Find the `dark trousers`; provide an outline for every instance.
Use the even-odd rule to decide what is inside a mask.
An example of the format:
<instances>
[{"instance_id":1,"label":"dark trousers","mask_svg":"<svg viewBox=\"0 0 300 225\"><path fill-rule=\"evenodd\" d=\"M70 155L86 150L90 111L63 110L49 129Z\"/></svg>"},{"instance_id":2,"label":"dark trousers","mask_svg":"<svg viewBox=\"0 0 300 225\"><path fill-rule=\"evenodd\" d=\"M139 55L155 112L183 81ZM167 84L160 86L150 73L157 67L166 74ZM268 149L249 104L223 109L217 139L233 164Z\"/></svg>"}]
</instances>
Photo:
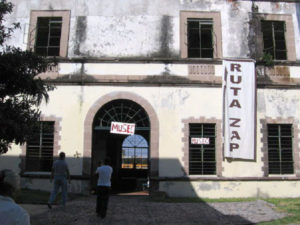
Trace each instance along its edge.
<instances>
[{"instance_id":1,"label":"dark trousers","mask_svg":"<svg viewBox=\"0 0 300 225\"><path fill-rule=\"evenodd\" d=\"M97 186L97 197L96 210L97 214L101 216L103 219L106 215L106 213L109 200L110 188L111 187L103 186Z\"/></svg>"}]
</instances>

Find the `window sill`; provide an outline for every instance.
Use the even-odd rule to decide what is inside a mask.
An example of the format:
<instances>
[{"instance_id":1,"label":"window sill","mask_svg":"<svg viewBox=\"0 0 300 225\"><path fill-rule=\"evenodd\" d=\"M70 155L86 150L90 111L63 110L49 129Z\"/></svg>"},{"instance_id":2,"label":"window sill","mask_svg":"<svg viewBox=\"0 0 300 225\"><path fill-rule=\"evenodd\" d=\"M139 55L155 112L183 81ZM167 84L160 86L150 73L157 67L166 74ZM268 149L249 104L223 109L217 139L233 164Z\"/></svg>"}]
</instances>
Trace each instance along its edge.
<instances>
[{"instance_id":1,"label":"window sill","mask_svg":"<svg viewBox=\"0 0 300 225\"><path fill-rule=\"evenodd\" d=\"M273 178L283 178L281 179L288 178L296 178L296 175L294 174L269 174L268 177Z\"/></svg>"},{"instance_id":2,"label":"window sill","mask_svg":"<svg viewBox=\"0 0 300 225\"><path fill-rule=\"evenodd\" d=\"M252 182L271 181L300 181L300 177L295 176L284 176L264 177L228 177L208 176L200 176L195 176L175 177L153 177L149 178L152 180L159 181L186 181L190 182L195 181L220 181L239 182L247 182L251 181Z\"/></svg>"},{"instance_id":3,"label":"window sill","mask_svg":"<svg viewBox=\"0 0 300 225\"><path fill-rule=\"evenodd\" d=\"M68 57L66 56L44 56L45 58L50 59L64 59Z\"/></svg>"},{"instance_id":4,"label":"window sill","mask_svg":"<svg viewBox=\"0 0 300 225\"><path fill-rule=\"evenodd\" d=\"M191 179L196 178L194 179L200 178L198 179L207 178L216 178L219 176L215 175L188 175L187 178L193 178Z\"/></svg>"},{"instance_id":5,"label":"window sill","mask_svg":"<svg viewBox=\"0 0 300 225\"><path fill-rule=\"evenodd\" d=\"M50 170L49 172L35 171L30 172L32 171L26 171L22 174L27 175L49 175L51 174Z\"/></svg>"},{"instance_id":6,"label":"window sill","mask_svg":"<svg viewBox=\"0 0 300 225\"><path fill-rule=\"evenodd\" d=\"M194 62L209 63L217 63L221 62L222 65L222 59L220 58L190 58L186 57L188 58L181 58L181 60L186 61Z\"/></svg>"},{"instance_id":7,"label":"window sill","mask_svg":"<svg viewBox=\"0 0 300 225\"><path fill-rule=\"evenodd\" d=\"M21 177L37 178L41 178L48 179L50 178L51 172L44 172L40 171L39 173L39 171L33 172L27 171L29 172L23 172L21 175Z\"/></svg>"},{"instance_id":8,"label":"window sill","mask_svg":"<svg viewBox=\"0 0 300 225\"><path fill-rule=\"evenodd\" d=\"M275 65L269 67L280 66L298 66L300 62L296 60L292 60L286 59L288 60L273 60L274 64ZM259 59L257 59L256 62L256 66L265 66L265 62Z\"/></svg>"},{"instance_id":9,"label":"window sill","mask_svg":"<svg viewBox=\"0 0 300 225\"><path fill-rule=\"evenodd\" d=\"M22 172L20 176L24 178L39 179L50 179L51 173L52 172L24 172L23 174ZM91 178L91 176L77 175L70 175L71 179L74 180L90 180Z\"/></svg>"}]
</instances>

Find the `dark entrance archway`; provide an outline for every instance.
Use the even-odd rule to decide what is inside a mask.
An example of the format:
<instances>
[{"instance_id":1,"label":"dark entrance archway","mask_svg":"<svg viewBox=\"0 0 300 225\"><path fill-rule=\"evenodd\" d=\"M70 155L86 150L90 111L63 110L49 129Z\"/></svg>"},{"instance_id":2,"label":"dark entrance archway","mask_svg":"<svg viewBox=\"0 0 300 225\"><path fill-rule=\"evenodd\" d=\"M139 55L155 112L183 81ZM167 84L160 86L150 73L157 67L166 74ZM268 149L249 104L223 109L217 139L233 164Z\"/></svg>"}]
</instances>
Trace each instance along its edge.
<instances>
[{"instance_id":1,"label":"dark entrance archway","mask_svg":"<svg viewBox=\"0 0 300 225\"><path fill-rule=\"evenodd\" d=\"M112 178L112 189L117 192L128 191L135 191L143 189L146 185L149 174L150 160L150 121L145 109L135 102L127 99L118 99L109 102L102 106L96 114L93 121L92 148L92 159L91 174L93 174L96 169L98 162L106 157L110 157L112 162L112 166L114 170ZM131 136L110 133L111 122L135 123L135 135ZM92 180L92 186L96 186L96 176Z\"/></svg>"}]
</instances>

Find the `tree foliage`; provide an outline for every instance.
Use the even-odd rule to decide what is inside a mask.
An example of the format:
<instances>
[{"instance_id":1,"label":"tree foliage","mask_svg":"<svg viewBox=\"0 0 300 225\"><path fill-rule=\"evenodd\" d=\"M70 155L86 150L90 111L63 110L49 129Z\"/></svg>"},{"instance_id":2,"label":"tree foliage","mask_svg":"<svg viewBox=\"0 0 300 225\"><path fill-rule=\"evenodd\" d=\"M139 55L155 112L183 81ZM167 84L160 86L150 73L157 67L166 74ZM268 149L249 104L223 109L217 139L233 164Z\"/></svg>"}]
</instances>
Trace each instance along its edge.
<instances>
[{"instance_id":1,"label":"tree foliage","mask_svg":"<svg viewBox=\"0 0 300 225\"><path fill-rule=\"evenodd\" d=\"M50 62L49 59L37 55L31 51L23 51L22 49L12 46L5 45L5 43L11 36L14 30L19 28L19 24L15 23L10 26L5 25L5 16L13 11L13 5L5 0L0 0L0 154L8 152L11 143L21 144L25 143L32 133L33 129L40 117L40 110L38 108L43 100L48 101L48 91L52 90L53 86L46 83L37 75L46 71L50 67L55 65L54 61Z\"/></svg>"}]
</instances>

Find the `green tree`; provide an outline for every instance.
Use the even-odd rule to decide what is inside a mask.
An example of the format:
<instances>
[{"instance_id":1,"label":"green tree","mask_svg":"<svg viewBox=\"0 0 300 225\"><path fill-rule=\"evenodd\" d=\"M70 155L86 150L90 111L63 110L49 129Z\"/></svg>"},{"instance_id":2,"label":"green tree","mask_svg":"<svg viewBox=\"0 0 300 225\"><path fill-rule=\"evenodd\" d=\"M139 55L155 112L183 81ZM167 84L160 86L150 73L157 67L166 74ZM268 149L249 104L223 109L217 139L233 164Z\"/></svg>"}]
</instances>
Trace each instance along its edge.
<instances>
[{"instance_id":1,"label":"green tree","mask_svg":"<svg viewBox=\"0 0 300 225\"><path fill-rule=\"evenodd\" d=\"M14 5L6 0L0 0L0 154L6 153L12 143L21 144L25 143L30 136L40 117L40 110L38 108L43 100L48 101L48 91L52 90L54 87L46 83L37 75L46 71L50 67L55 65L54 60L50 61L47 58L36 55L33 51L24 51L19 48L7 45L5 43L11 36L14 30L19 28L19 24L15 23L9 26L4 25L6 15L11 13Z\"/></svg>"}]
</instances>

